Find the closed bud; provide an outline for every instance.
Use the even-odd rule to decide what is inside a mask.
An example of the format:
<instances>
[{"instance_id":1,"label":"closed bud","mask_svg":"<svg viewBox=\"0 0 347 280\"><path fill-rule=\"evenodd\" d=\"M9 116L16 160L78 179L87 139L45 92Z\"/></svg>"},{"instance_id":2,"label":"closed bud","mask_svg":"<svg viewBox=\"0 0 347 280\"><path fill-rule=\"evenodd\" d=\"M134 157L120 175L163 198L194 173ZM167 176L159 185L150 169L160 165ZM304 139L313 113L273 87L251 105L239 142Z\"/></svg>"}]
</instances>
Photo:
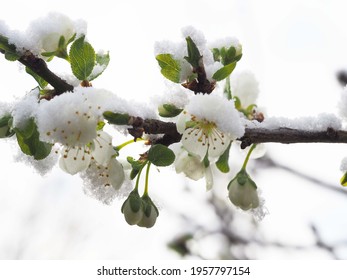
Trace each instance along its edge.
<instances>
[{"instance_id":1,"label":"closed bud","mask_svg":"<svg viewBox=\"0 0 347 280\"><path fill-rule=\"evenodd\" d=\"M121 210L124 215L126 221L129 225L133 225L138 224L141 220L143 215L142 202L137 190L135 190L131 192L126 200L123 204Z\"/></svg>"},{"instance_id":2,"label":"closed bud","mask_svg":"<svg viewBox=\"0 0 347 280\"><path fill-rule=\"evenodd\" d=\"M0 138L3 138L12 136L14 133L11 129L9 123L11 122L12 118L10 115L6 115L0 118Z\"/></svg>"},{"instance_id":3,"label":"closed bud","mask_svg":"<svg viewBox=\"0 0 347 280\"><path fill-rule=\"evenodd\" d=\"M259 205L259 199L257 191L257 187L255 183L249 176L245 170L241 170L231 181L228 186L229 194L229 199L235 206L239 207L243 210L248 210L257 208Z\"/></svg>"},{"instance_id":4,"label":"closed bud","mask_svg":"<svg viewBox=\"0 0 347 280\"><path fill-rule=\"evenodd\" d=\"M143 208L143 215L141 219L137 225L141 227L144 227L149 228L153 227L159 214L159 212L157 208L154 204L151 199L148 195L144 195L142 198Z\"/></svg>"}]
</instances>

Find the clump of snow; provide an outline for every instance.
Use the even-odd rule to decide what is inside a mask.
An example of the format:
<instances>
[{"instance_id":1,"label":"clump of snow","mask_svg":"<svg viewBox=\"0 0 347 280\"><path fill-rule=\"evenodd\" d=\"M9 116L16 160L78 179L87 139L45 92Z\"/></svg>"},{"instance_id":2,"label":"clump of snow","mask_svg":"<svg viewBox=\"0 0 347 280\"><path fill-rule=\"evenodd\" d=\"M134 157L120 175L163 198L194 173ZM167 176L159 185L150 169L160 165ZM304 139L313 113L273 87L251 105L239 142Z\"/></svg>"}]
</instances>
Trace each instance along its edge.
<instances>
[{"instance_id":1,"label":"clump of snow","mask_svg":"<svg viewBox=\"0 0 347 280\"><path fill-rule=\"evenodd\" d=\"M215 48L220 49L224 47L226 48L230 48L232 45L236 50L236 51L240 49L241 47L241 45L239 41L236 37L224 37L226 38L221 38L214 41L208 44L209 48Z\"/></svg>"},{"instance_id":2,"label":"clump of snow","mask_svg":"<svg viewBox=\"0 0 347 280\"><path fill-rule=\"evenodd\" d=\"M178 108L183 108L188 104L189 100L188 96L193 93L191 91L185 88L180 85L173 84L172 86L170 85L166 91L161 96L157 96L153 98L153 103L157 106L164 104L171 104L177 107Z\"/></svg>"},{"instance_id":3,"label":"clump of snow","mask_svg":"<svg viewBox=\"0 0 347 280\"><path fill-rule=\"evenodd\" d=\"M31 51L34 55L39 55L43 52L51 52L57 50L60 36L64 36L67 42L76 33L78 38L81 34L86 34L87 26L85 21L79 20L74 21L62 14L58 13L50 13L43 17L32 22L24 32L16 30L10 30L0 26L0 33L3 32L3 34L9 38L9 42L15 45L18 52L23 52L27 50Z\"/></svg>"},{"instance_id":4,"label":"clump of snow","mask_svg":"<svg viewBox=\"0 0 347 280\"><path fill-rule=\"evenodd\" d=\"M204 119L210 122L214 122L220 130L230 135L234 139L241 137L244 133L244 127L242 123L240 113L235 109L234 102L218 95L212 94L208 95L198 94L192 96L189 103L185 109L190 114L200 119Z\"/></svg>"},{"instance_id":5,"label":"clump of snow","mask_svg":"<svg viewBox=\"0 0 347 280\"><path fill-rule=\"evenodd\" d=\"M321 113L316 117L300 117L292 119L287 118L283 117L271 117L265 118L264 122L250 121L246 121L248 127L254 127L270 129L276 129L284 127L291 129L297 129L309 131L325 131L329 128L333 129L338 130L342 128L342 124L340 119L336 115L332 114L325 113Z\"/></svg>"},{"instance_id":6,"label":"clump of snow","mask_svg":"<svg viewBox=\"0 0 347 280\"><path fill-rule=\"evenodd\" d=\"M250 105L256 103L259 93L259 85L253 73L249 71L244 71L240 72L237 72L232 74L230 79L231 91L233 96L237 96L240 100L243 107L246 108Z\"/></svg>"},{"instance_id":7,"label":"clump of snow","mask_svg":"<svg viewBox=\"0 0 347 280\"><path fill-rule=\"evenodd\" d=\"M14 157L15 162L22 162L30 167L32 167L36 172L42 176L43 176L50 172L56 164L58 159L58 155L54 152L51 152L49 156L44 159L40 160L36 160L31 156L27 155L23 153L19 150L17 148L18 152Z\"/></svg>"},{"instance_id":8,"label":"clump of snow","mask_svg":"<svg viewBox=\"0 0 347 280\"><path fill-rule=\"evenodd\" d=\"M13 109L13 104L6 103L2 102L0 102L0 118L6 115L12 114L11 113Z\"/></svg>"},{"instance_id":9,"label":"clump of snow","mask_svg":"<svg viewBox=\"0 0 347 280\"><path fill-rule=\"evenodd\" d=\"M206 44L206 40L204 34L200 31L196 29L192 26L186 26L181 29L182 34L184 38L191 37L191 38L194 42L198 48L205 48Z\"/></svg>"},{"instance_id":10,"label":"clump of snow","mask_svg":"<svg viewBox=\"0 0 347 280\"><path fill-rule=\"evenodd\" d=\"M23 129L27 123L27 122L30 118L34 118L38 109L39 105L38 99L39 95L39 90L37 89L33 89L35 90L30 91L25 97L15 104L12 112L13 120L13 126L20 129Z\"/></svg>"}]
</instances>

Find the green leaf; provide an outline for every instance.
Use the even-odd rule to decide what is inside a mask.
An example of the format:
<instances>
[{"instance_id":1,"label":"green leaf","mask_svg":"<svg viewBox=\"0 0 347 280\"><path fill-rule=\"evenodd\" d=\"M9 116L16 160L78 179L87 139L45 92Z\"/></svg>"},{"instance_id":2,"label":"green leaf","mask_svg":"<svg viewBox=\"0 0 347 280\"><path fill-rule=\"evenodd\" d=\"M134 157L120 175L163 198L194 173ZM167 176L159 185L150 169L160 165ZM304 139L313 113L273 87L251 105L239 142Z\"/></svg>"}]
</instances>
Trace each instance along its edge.
<instances>
[{"instance_id":1,"label":"green leaf","mask_svg":"<svg viewBox=\"0 0 347 280\"><path fill-rule=\"evenodd\" d=\"M0 138L4 138L13 136L14 135L14 131L11 129L12 117L12 116L8 114L9 115L5 115L0 118Z\"/></svg>"},{"instance_id":2,"label":"green leaf","mask_svg":"<svg viewBox=\"0 0 347 280\"><path fill-rule=\"evenodd\" d=\"M179 61L175 60L171 54L160 54L156 56L156 60L157 60L159 65L161 68L161 72L164 77L176 83L180 83L180 73L181 69Z\"/></svg>"},{"instance_id":3,"label":"green leaf","mask_svg":"<svg viewBox=\"0 0 347 280\"><path fill-rule=\"evenodd\" d=\"M161 117L174 117L180 114L183 110L184 109L177 108L175 105L171 104L162 104L164 105L159 106L158 110Z\"/></svg>"},{"instance_id":4,"label":"green leaf","mask_svg":"<svg viewBox=\"0 0 347 280\"><path fill-rule=\"evenodd\" d=\"M230 171L229 162L228 164L229 158L229 154L230 152L231 142L228 147L224 152L219 158L217 162L216 161L216 166L220 171L224 173L228 173Z\"/></svg>"},{"instance_id":5,"label":"green leaf","mask_svg":"<svg viewBox=\"0 0 347 280\"><path fill-rule=\"evenodd\" d=\"M6 59L10 61L14 61L20 58L21 55L17 53L15 45L9 43L8 38L0 34L0 50L3 54L4 53Z\"/></svg>"},{"instance_id":6,"label":"green leaf","mask_svg":"<svg viewBox=\"0 0 347 280\"><path fill-rule=\"evenodd\" d=\"M52 148L52 144L47 143L40 141L39 136L39 132L38 132L36 124L33 119L30 119L25 129L20 130L16 128L14 129L16 133L18 143L23 153L34 157L34 159L39 160L46 158L50 153Z\"/></svg>"},{"instance_id":7,"label":"green leaf","mask_svg":"<svg viewBox=\"0 0 347 280\"><path fill-rule=\"evenodd\" d=\"M107 67L110 61L110 57L109 53L105 54L96 54L96 63L91 74L88 78L88 81L92 81L93 80L102 74Z\"/></svg>"},{"instance_id":8,"label":"green leaf","mask_svg":"<svg viewBox=\"0 0 347 280\"><path fill-rule=\"evenodd\" d=\"M212 78L217 81L220 81L224 79L230 75L235 68L236 66L236 62L234 62L232 63L227 65L223 67L218 70L213 74Z\"/></svg>"},{"instance_id":9,"label":"green leaf","mask_svg":"<svg viewBox=\"0 0 347 280\"><path fill-rule=\"evenodd\" d=\"M44 89L48 84L48 82L38 75L33 71L30 68L26 67L25 68L26 72L32 76L36 81L41 89Z\"/></svg>"},{"instance_id":10,"label":"green leaf","mask_svg":"<svg viewBox=\"0 0 347 280\"><path fill-rule=\"evenodd\" d=\"M214 48L211 50L213 55L214 61L216 61L220 62L221 56L220 52L218 48Z\"/></svg>"},{"instance_id":11,"label":"green leaf","mask_svg":"<svg viewBox=\"0 0 347 280\"><path fill-rule=\"evenodd\" d=\"M89 43L84 41L85 37L83 36L76 40L75 40L71 46L69 54L72 71L76 78L80 80L86 80L92 72L94 67L96 58L95 56L95 52L93 48Z\"/></svg>"},{"instance_id":12,"label":"green leaf","mask_svg":"<svg viewBox=\"0 0 347 280\"><path fill-rule=\"evenodd\" d=\"M128 114L115 113L110 111L107 111L103 113L104 118L111 124L120 125L127 125L129 121L130 117Z\"/></svg>"},{"instance_id":13,"label":"green leaf","mask_svg":"<svg viewBox=\"0 0 347 280\"><path fill-rule=\"evenodd\" d=\"M200 61L202 57L196 45L189 35L186 39L187 44L188 56L184 57L188 63L190 63L194 68L198 68L200 65Z\"/></svg>"},{"instance_id":14,"label":"green leaf","mask_svg":"<svg viewBox=\"0 0 347 280\"><path fill-rule=\"evenodd\" d=\"M156 144L151 147L148 152L148 160L152 163L157 166L167 166L171 165L174 161L175 159L175 155L172 150L171 150L167 147L161 144Z\"/></svg>"}]
</instances>

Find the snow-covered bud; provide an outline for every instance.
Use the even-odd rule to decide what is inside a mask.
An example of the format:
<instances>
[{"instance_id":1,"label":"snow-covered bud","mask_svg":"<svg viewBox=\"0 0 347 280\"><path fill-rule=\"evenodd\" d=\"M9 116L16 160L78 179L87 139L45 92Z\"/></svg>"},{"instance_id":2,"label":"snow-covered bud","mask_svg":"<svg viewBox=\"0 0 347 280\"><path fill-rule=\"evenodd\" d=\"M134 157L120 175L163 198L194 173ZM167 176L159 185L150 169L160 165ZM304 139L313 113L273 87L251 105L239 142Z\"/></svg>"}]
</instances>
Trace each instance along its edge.
<instances>
[{"instance_id":1,"label":"snow-covered bud","mask_svg":"<svg viewBox=\"0 0 347 280\"><path fill-rule=\"evenodd\" d=\"M149 228L153 227L156 221L158 216L159 216L159 212L157 208L148 195L144 195L142 198L143 208L143 214L141 219L137 224L138 226L143 227Z\"/></svg>"},{"instance_id":2,"label":"snow-covered bud","mask_svg":"<svg viewBox=\"0 0 347 280\"><path fill-rule=\"evenodd\" d=\"M138 224L141 220L143 216L142 200L139 195L137 189L133 191L132 191L129 195L125 202L123 204L121 210L124 215L126 222L130 225L134 225Z\"/></svg>"},{"instance_id":3,"label":"snow-covered bud","mask_svg":"<svg viewBox=\"0 0 347 280\"><path fill-rule=\"evenodd\" d=\"M239 207L243 210L248 210L257 208L259 205L259 199L257 191L257 187L254 181L250 177L246 171L242 169L231 181L228 185L229 195L230 200L235 206Z\"/></svg>"}]
</instances>

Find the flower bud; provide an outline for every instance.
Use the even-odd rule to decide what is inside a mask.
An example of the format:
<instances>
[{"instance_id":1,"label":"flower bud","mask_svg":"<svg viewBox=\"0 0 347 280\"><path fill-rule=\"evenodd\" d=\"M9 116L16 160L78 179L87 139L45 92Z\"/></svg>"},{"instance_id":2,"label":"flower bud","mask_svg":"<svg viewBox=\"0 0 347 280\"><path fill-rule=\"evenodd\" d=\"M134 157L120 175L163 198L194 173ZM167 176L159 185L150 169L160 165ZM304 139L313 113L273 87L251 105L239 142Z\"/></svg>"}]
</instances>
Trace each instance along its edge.
<instances>
[{"instance_id":1,"label":"flower bud","mask_svg":"<svg viewBox=\"0 0 347 280\"><path fill-rule=\"evenodd\" d=\"M257 191L257 187L255 183L249 176L245 170L241 170L231 181L228 185L229 195L230 200L235 206L239 207L243 210L248 210L257 208L259 205L259 199Z\"/></svg>"},{"instance_id":2,"label":"flower bud","mask_svg":"<svg viewBox=\"0 0 347 280\"><path fill-rule=\"evenodd\" d=\"M123 204L121 210L124 215L126 221L129 225L133 225L138 224L141 220L143 215L142 202L137 190L135 190L131 192L126 200Z\"/></svg>"},{"instance_id":3,"label":"flower bud","mask_svg":"<svg viewBox=\"0 0 347 280\"><path fill-rule=\"evenodd\" d=\"M149 228L153 227L159 214L159 212L157 208L154 204L151 199L148 195L144 195L142 198L143 206L143 214L142 218L137 225L141 227L144 227Z\"/></svg>"}]
</instances>

